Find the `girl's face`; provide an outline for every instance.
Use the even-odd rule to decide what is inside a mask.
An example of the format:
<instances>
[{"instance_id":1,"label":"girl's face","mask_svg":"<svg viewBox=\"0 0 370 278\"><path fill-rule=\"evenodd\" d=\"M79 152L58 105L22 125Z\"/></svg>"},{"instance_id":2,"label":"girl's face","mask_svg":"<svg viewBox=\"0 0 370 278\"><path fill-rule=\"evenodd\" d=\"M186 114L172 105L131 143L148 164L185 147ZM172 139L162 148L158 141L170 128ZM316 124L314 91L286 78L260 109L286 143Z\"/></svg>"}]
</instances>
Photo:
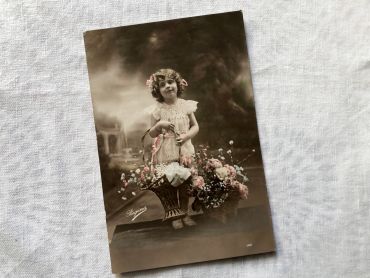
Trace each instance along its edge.
<instances>
[{"instance_id":1,"label":"girl's face","mask_svg":"<svg viewBox=\"0 0 370 278\"><path fill-rule=\"evenodd\" d=\"M177 92L178 90L176 81L174 79L166 77L164 80L159 81L159 89L161 94L165 101L172 101L176 99L177 97Z\"/></svg>"}]
</instances>

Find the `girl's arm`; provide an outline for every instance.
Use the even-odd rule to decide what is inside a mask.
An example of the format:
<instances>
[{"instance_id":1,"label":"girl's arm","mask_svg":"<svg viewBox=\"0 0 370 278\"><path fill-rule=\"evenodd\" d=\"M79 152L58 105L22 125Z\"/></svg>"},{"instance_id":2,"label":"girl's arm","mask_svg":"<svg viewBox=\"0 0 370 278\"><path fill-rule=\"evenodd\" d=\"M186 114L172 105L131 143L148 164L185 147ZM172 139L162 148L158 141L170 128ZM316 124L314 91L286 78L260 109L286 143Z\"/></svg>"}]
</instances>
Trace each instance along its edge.
<instances>
[{"instance_id":1,"label":"girl's arm","mask_svg":"<svg viewBox=\"0 0 370 278\"><path fill-rule=\"evenodd\" d=\"M189 131L185 134L181 134L176 138L177 144L182 144L186 141L193 138L199 131L199 127L196 119L194 113L191 113L190 115L189 113L190 127Z\"/></svg>"},{"instance_id":2,"label":"girl's arm","mask_svg":"<svg viewBox=\"0 0 370 278\"><path fill-rule=\"evenodd\" d=\"M151 119L151 124L152 128L149 131L149 135L153 138L154 138L161 134L162 130L162 128L166 128L165 129L174 131L174 124L171 123L167 121L156 120L152 114Z\"/></svg>"},{"instance_id":3,"label":"girl's arm","mask_svg":"<svg viewBox=\"0 0 370 278\"><path fill-rule=\"evenodd\" d=\"M153 116L152 114L151 119L151 126L152 126L149 132L149 135L153 138L157 137L161 132L161 128L158 127L157 124L159 121L156 120Z\"/></svg>"},{"instance_id":4,"label":"girl's arm","mask_svg":"<svg viewBox=\"0 0 370 278\"><path fill-rule=\"evenodd\" d=\"M188 139L192 139L199 131L199 126L198 124L195 116L194 113L191 113L189 116L190 124L190 128L187 134Z\"/></svg>"}]
</instances>

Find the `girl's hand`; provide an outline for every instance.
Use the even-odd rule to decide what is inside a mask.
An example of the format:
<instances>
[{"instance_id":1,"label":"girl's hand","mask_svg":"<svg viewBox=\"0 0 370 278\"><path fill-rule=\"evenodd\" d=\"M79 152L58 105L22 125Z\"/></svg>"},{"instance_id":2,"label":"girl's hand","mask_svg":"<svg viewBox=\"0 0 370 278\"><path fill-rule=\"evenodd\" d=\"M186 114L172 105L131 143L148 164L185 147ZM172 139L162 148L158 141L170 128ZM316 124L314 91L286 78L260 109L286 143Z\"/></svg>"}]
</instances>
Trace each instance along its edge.
<instances>
[{"instance_id":1,"label":"girl's hand","mask_svg":"<svg viewBox=\"0 0 370 278\"><path fill-rule=\"evenodd\" d=\"M182 145L183 143L189 139L189 137L185 134L180 134L177 138L176 136L176 141L178 145Z\"/></svg>"},{"instance_id":2,"label":"girl's hand","mask_svg":"<svg viewBox=\"0 0 370 278\"><path fill-rule=\"evenodd\" d=\"M167 121L164 120L160 121L156 124L158 128L159 129L164 128L162 129L170 130L174 132L175 127L174 124L168 121Z\"/></svg>"}]
</instances>

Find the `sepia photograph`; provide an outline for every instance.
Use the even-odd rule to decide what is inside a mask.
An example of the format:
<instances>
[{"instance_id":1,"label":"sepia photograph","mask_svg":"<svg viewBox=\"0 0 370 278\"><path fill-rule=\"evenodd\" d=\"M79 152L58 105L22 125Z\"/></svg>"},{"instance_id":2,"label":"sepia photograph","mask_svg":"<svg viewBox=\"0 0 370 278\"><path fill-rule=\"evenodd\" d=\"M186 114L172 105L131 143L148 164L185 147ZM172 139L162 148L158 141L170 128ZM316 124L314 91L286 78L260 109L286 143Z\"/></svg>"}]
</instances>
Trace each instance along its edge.
<instances>
[{"instance_id":1,"label":"sepia photograph","mask_svg":"<svg viewBox=\"0 0 370 278\"><path fill-rule=\"evenodd\" d=\"M258 254L275 251L273 229L260 145L248 51L242 11L231 12L89 31L84 33L84 38L94 116L111 260L113 273L120 273Z\"/></svg>"}]
</instances>

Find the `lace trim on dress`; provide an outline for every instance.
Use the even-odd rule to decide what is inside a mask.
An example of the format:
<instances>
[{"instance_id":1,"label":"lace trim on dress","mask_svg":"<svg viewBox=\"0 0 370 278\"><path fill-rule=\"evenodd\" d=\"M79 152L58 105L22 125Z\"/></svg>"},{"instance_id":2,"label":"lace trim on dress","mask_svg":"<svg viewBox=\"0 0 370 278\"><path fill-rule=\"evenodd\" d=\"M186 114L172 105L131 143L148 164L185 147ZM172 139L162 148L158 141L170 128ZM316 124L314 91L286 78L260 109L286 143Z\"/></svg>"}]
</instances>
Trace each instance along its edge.
<instances>
[{"instance_id":1,"label":"lace trim on dress","mask_svg":"<svg viewBox=\"0 0 370 278\"><path fill-rule=\"evenodd\" d=\"M187 100L186 102L187 112L186 110L187 114L189 114L194 113L197 109L198 102L196 101L191 100Z\"/></svg>"}]
</instances>

